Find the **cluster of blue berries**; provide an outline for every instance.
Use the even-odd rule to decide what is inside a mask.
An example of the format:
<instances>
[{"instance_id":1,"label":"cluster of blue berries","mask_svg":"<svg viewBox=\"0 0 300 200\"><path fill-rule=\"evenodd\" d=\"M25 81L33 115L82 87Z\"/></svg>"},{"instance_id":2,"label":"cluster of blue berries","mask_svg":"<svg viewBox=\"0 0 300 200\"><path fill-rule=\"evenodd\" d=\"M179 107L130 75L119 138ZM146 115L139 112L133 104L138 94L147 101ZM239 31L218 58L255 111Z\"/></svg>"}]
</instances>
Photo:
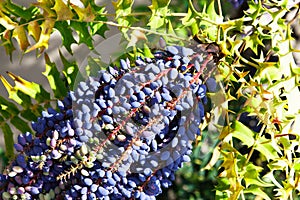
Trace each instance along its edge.
<instances>
[{"instance_id":1,"label":"cluster of blue berries","mask_svg":"<svg viewBox=\"0 0 300 200\"><path fill-rule=\"evenodd\" d=\"M57 110L50 108L42 113L41 117L31 124L35 134L27 133L19 135L15 148L19 153L0 176L0 191L1 199L96 199L154 199L162 192L162 188L168 188L175 179L175 172L182 166L183 162L188 162L195 136L200 134L199 126L204 118L204 105L207 101L206 92L207 88L203 81L206 67L214 65L213 56L201 49L195 50L180 46L168 46L164 49L155 50L152 58L139 58L132 63L127 59L121 59L118 65L99 71L98 77L90 77L85 81L79 83L77 88L61 101L59 100ZM211 83L209 88L215 88L215 83L210 77L204 79Z\"/></svg>"}]
</instances>

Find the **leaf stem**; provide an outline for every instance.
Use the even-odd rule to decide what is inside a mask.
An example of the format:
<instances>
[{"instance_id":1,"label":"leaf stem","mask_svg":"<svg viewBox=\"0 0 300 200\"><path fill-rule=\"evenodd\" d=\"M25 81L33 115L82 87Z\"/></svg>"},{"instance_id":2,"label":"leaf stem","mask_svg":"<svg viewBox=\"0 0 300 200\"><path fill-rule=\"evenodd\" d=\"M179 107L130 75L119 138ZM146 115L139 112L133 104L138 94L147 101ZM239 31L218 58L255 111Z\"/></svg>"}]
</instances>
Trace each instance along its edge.
<instances>
[{"instance_id":1,"label":"leaf stem","mask_svg":"<svg viewBox=\"0 0 300 200\"><path fill-rule=\"evenodd\" d=\"M259 66L256 64L252 62L241 56L240 52L236 49L235 52L240 59L247 64L251 66L257 68L255 69L259 69Z\"/></svg>"},{"instance_id":2,"label":"leaf stem","mask_svg":"<svg viewBox=\"0 0 300 200\"><path fill-rule=\"evenodd\" d=\"M131 13L126 15L121 15L117 17L120 17L136 16L151 16L152 12L133 12L135 13ZM168 13L165 15L163 16L174 17L183 17L187 16L187 13ZM114 17L117 15L114 13L101 13L101 15L106 16L110 16Z\"/></svg>"},{"instance_id":3,"label":"leaf stem","mask_svg":"<svg viewBox=\"0 0 300 200\"><path fill-rule=\"evenodd\" d=\"M222 12L222 8L221 1L219 0L217 0L218 6L218 12L221 17L223 16Z\"/></svg>"},{"instance_id":4,"label":"leaf stem","mask_svg":"<svg viewBox=\"0 0 300 200\"><path fill-rule=\"evenodd\" d=\"M133 27L121 25L117 23L110 21L99 21L99 22L112 26L123 28L127 28L133 30L137 30L142 32L146 32L152 34L158 34L162 36L175 38L176 39L184 41L189 41L185 38L184 38L174 35L175 34L159 33L159 32L148 29L143 28L139 27Z\"/></svg>"}]
</instances>

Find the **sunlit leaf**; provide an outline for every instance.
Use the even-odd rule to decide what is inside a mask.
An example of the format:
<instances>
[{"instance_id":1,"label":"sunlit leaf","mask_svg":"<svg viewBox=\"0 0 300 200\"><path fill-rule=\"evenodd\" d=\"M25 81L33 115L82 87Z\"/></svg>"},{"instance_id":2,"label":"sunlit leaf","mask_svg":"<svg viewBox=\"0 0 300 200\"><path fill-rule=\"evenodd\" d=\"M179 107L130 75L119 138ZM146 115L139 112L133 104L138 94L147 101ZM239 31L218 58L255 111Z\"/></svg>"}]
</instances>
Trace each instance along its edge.
<instances>
[{"instance_id":1,"label":"sunlit leaf","mask_svg":"<svg viewBox=\"0 0 300 200\"><path fill-rule=\"evenodd\" d=\"M130 15L132 11L132 7L134 3L134 0L119 0L117 1L112 3L115 9L116 17L118 24L122 26L121 31L125 34L128 30L127 26L128 27L134 22L137 20L132 16L130 16ZM126 35L125 36L126 38Z\"/></svg>"},{"instance_id":2,"label":"sunlit leaf","mask_svg":"<svg viewBox=\"0 0 300 200\"><path fill-rule=\"evenodd\" d=\"M18 24L17 23L13 21L0 10L0 24L6 28L7 30L11 30L15 28Z\"/></svg>"},{"instance_id":3,"label":"sunlit leaf","mask_svg":"<svg viewBox=\"0 0 300 200\"><path fill-rule=\"evenodd\" d=\"M149 5L150 9L158 10L156 9L161 8L167 7L170 3L172 1L168 0L152 0L152 4L150 7Z\"/></svg>"},{"instance_id":4,"label":"sunlit leaf","mask_svg":"<svg viewBox=\"0 0 300 200\"><path fill-rule=\"evenodd\" d=\"M45 54L45 63L46 61L45 71L43 72L43 76L44 74L48 80L50 86L54 93L54 95L56 98L60 98L66 96L67 94L67 89L64 82L63 81L59 72L56 67L55 63L52 63L49 58L47 54Z\"/></svg>"},{"instance_id":5,"label":"sunlit leaf","mask_svg":"<svg viewBox=\"0 0 300 200\"><path fill-rule=\"evenodd\" d=\"M92 35L96 35L97 34L105 38L105 32L110 29L108 27L105 23L101 23L107 21L107 19L103 14L107 13L106 12L105 7L101 8L102 7L93 6L93 7L96 11L97 15L95 19L96 22L92 22L90 23L91 33Z\"/></svg>"},{"instance_id":6,"label":"sunlit leaf","mask_svg":"<svg viewBox=\"0 0 300 200\"><path fill-rule=\"evenodd\" d=\"M254 164L250 163L248 163L245 169L244 179L246 184L246 187L249 187L251 185L255 185L261 187L270 187L274 185L269 183L268 183L262 180L261 180L260 176L260 172L264 169L263 168L259 166L255 166Z\"/></svg>"},{"instance_id":7,"label":"sunlit leaf","mask_svg":"<svg viewBox=\"0 0 300 200\"><path fill-rule=\"evenodd\" d=\"M144 49L143 47L144 52L144 56L149 58L153 58L154 57L149 47L147 46L149 45L144 44Z\"/></svg>"},{"instance_id":8,"label":"sunlit leaf","mask_svg":"<svg viewBox=\"0 0 300 200\"><path fill-rule=\"evenodd\" d=\"M110 29L108 27L106 24L99 22L95 23L92 23L91 26L91 30L93 35L96 35L97 34L105 38L105 32Z\"/></svg>"},{"instance_id":9,"label":"sunlit leaf","mask_svg":"<svg viewBox=\"0 0 300 200\"><path fill-rule=\"evenodd\" d=\"M265 200L271 200L271 199L265 192L261 190L262 189L256 186L252 186L250 187L245 189L244 192L245 194L249 194L250 193L258 196Z\"/></svg>"},{"instance_id":10,"label":"sunlit leaf","mask_svg":"<svg viewBox=\"0 0 300 200\"><path fill-rule=\"evenodd\" d=\"M244 39L245 43L245 50L249 48L250 49L257 55L258 53L258 49L259 45L263 46L264 48L264 45L262 41L259 36L259 34L255 33L251 34L250 36L246 36Z\"/></svg>"},{"instance_id":11,"label":"sunlit leaf","mask_svg":"<svg viewBox=\"0 0 300 200\"><path fill-rule=\"evenodd\" d=\"M192 9L189 6L188 10L187 15L180 20L182 20L182 24L186 27L189 27L190 25L192 32L192 34L195 35L199 33L199 28L198 23L196 19L196 14L194 14Z\"/></svg>"},{"instance_id":12,"label":"sunlit leaf","mask_svg":"<svg viewBox=\"0 0 300 200\"><path fill-rule=\"evenodd\" d=\"M251 130L246 126L240 122L239 121L235 121L234 126L234 131L232 132L232 136L242 141L243 145L245 145L249 147L253 146L255 141L254 138L254 132Z\"/></svg>"},{"instance_id":13,"label":"sunlit leaf","mask_svg":"<svg viewBox=\"0 0 300 200\"><path fill-rule=\"evenodd\" d=\"M275 144L271 144L273 143L269 140L263 137L260 137L258 141L256 145L255 144L255 149L265 156L268 161L273 160L279 157L276 150L275 149L274 145L277 145Z\"/></svg>"},{"instance_id":14,"label":"sunlit leaf","mask_svg":"<svg viewBox=\"0 0 300 200\"><path fill-rule=\"evenodd\" d=\"M1 75L0 74L0 79L2 82L7 91L9 96L8 97L13 100L17 103L21 105L23 102L23 100L18 96L17 91L14 87L12 87L8 81Z\"/></svg>"},{"instance_id":15,"label":"sunlit leaf","mask_svg":"<svg viewBox=\"0 0 300 200\"><path fill-rule=\"evenodd\" d=\"M237 177L237 161L235 157L234 158L234 153L228 152L221 152L221 153L223 156L223 160L224 160L221 166L224 167L224 172L221 173L221 177Z\"/></svg>"},{"instance_id":16,"label":"sunlit leaf","mask_svg":"<svg viewBox=\"0 0 300 200\"><path fill-rule=\"evenodd\" d=\"M131 8L134 2L134 0L116 0L118 1L113 1L112 3L116 11L116 18L121 17L119 16L124 16L124 14L129 14L131 12Z\"/></svg>"},{"instance_id":17,"label":"sunlit leaf","mask_svg":"<svg viewBox=\"0 0 300 200\"><path fill-rule=\"evenodd\" d=\"M203 15L211 21L204 20L200 20L199 27L201 30L203 37L208 37L204 39L208 40L217 41L218 37L217 33L219 28L216 24L221 23L222 23L223 19L223 17L216 13L215 6L215 1L209 1L209 3L206 10L202 12L205 12L205 15Z\"/></svg>"},{"instance_id":18,"label":"sunlit leaf","mask_svg":"<svg viewBox=\"0 0 300 200\"><path fill-rule=\"evenodd\" d=\"M169 10L169 8L168 7L171 1L169 0L161 0L163 1L156 0L152 0L152 5L149 6L150 10L152 11L152 15L150 19L149 18L149 23L146 25L150 26L150 28L154 30L159 28L163 26L167 21L165 16L168 14Z\"/></svg>"},{"instance_id":19,"label":"sunlit leaf","mask_svg":"<svg viewBox=\"0 0 300 200\"><path fill-rule=\"evenodd\" d=\"M60 57L64 67L63 71L62 71L68 83L70 89L73 90L73 88L76 78L79 80L81 80L81 73L79 71L78 65L73 61L74 62L69 62L63 55L60 50Z\"/></svg>"},{"instance_id":20,"label":"sunlit leaf","mask_svg":"<svg viewBox=\"0 0 300 200\"><path fill-rule=\"evenodd\" d=\"M50 94L40 85L36 83L32 82L30 82L10 72L7 72L10 77L14 80L15 86L13 87L15 91L17 91L19 90L24 93L28 95L39 102L42 102L50 99Z\"/></svg>"},{"instance_id":21,"label":"sunlit leaf","mask_svg":"<svg viewBox=\"0 0 300 200\"><path fill-rule=\"evenodd\" d=\"M44 50L44 49L48 48L48 44L50 37L51 34L55 23L55 20L50 18L48 18L42 23L41 28L41 33L38 42L27 50L26 52L29 52L36 49L40 49L41 51L39 52L43 52Z\"/></svg>"}]
</instances>

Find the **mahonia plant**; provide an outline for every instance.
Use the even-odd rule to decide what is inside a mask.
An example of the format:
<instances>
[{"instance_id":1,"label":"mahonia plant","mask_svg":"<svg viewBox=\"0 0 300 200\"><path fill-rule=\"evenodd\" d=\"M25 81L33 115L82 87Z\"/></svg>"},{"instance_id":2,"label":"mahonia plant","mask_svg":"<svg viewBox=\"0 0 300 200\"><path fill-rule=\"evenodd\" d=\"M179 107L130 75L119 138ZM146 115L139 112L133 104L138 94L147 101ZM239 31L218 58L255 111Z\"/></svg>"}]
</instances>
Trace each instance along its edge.
<instances>
[{"instance_id":1,"label":"mahonia plant","mask_svg":"<svg viewBox=\"0 0 300 200\"><path fill-rule=\"evenodd\" d=\"M0 125L5 143L4 169L0 176L0 199L174 199L174 195L179 199L297 199L300 192L300 163L299 159L300 129L300 80L300 69L295 60L298 52L293 43L299 18L299 6L294 1L264 0L227 0L187 1L153 0L146 6L138 4L133 0L123 0L111 1L114 13L108 13L108 5L99 5L95 0L39 0L26 8L9 1L0 1L0 29L1 43L11 60L15 49L19 49L24 56L33 51L45 61L44 75L48 80L51 91L38 84L8 71L7 75L13 80L14 85L1 74L0 78L10 99L0 96ZM105 38L110 27L117 27L122 34L122 57L104 68L100 58L89 60L96 67L91 74L91 66L87 67L88 76L84 76L77 64L65 58L74 54L74 46L85 45L92 51L95 47L97 37ZM63 67L57 66L48 55L49 41L54 32L60 34L63 46L58 48ZM156 37L164 38L157 46ZM198 45L189 45L192 40L198 41Z\"/></svg>"},{"instance_id":2,"label":"mahonia plant","mask_svg":"<svg viewBox=\"0 0 300 200\"><path fill-rule=\"evenodd\" d=\"M120 59L120 68L110 66L107 70L99 71L98 77L89 77L87 81L79 83L78 88L58 103L59 111L48 108L37 121L32 123L34 134L28 132L18 136L18 142L14 146L19 153L14 161L6 168L5 173L1 175L1 182L0 193L3 199L134 199L153 199L162 192L162 188L168 188L175 179L175 172L181 167L183 162L187 162L192 149L191 141L195 140L195 134L200 135L199 125L204 118L204 106L207 102L206 91L206 86L202 81L207 78L204 73L210 65L214 71L214 58L212 53L207 53L207 49L197 46L198 53L190 48L179 46L168 46L164 49L153 51L154 58L138 58L133 64L128 60ZM210 88L216 87L215 81L211 81Z\"/></svg>"}]
</instances>

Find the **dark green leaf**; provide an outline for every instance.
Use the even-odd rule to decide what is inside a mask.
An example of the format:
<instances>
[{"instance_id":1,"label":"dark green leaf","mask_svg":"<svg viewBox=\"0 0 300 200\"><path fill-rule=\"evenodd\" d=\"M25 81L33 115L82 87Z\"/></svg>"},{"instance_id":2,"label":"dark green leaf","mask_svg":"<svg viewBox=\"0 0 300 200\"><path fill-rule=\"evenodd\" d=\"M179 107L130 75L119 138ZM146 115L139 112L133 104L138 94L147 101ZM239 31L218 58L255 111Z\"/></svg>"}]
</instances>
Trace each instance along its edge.
<instances>
[{"instance_id":1,"label":"dark green leaf","mask_svg":"<svg viewBox=\"0 0 300 200\"><path fill-rule=\"evenodd\" d=\"M61 74L59 72L56 67L56 64L51 62L47 54L45 54L45 59L46 63L45 72L43 72L43 76L44 74L47 78L51 88L53 90L54 94L55 97L58 98L65 97L67 94L67 89L64 82L61 78Z\"/></svg>"},{"instance_id":2,"label":"dark green leaf","mask_svg":"<svg viewBox=\"0 0 300 200\"><path fill-rule=\"evenodd\" d=\"M2 130L4 135L4 139L6 150L6 156L11 160L14 156L14 140L13 133L11 129L7 123L3 123L1 124L1 128ZM1 119L0 121L2 121Z\"/></svg>"},{"instance_id":3,"label":"dark green leaf","mask_svg":"<svg viewBox=\"0 0 300 200\"><path fill-rule=\"evenodd\" d=\"M63 55L61 52L62 51L59 51L61 60L63 64L64 68L62 72L67 80L69 89L72 90L73 90L74 84L76 79L81 80L82 80L81 77L82 77L78 67L77 63L73 61L74 62L69 62Z\"/></svg>"},{"instance_id":4,"label":"dark green leaf","mask_svg":"<svg viewBox=\"0 0 300 200\"><path fill-rule=\"evenodd\" d=\"M20 17L26 20L27 21L31 19L32 18L32 14L30 9L25 9L25 8L20 6L16 4L11 1L7 1L7 2L4 7L8 11L12 14L18 17Z\"/></svg>"},{"instance_id":5,"label":"dark green leaf","mask_svg":"<svg viewBox=\"0 0 300 200\"><path fill-rule=\"evenodd\" d=\"M69 26L67 21L60 21L56 22L54 27L59 31L62 37L63 46L67 49L70 54L73 54L71 47L71 46L74 42L75 44L77 43L73 36L72 30L71 30L70 26Z\"/></svg>"},{"instance_id":6,"label":"dark green leaf","mask_svg":"<svg viewBox=\"0 0 300 200\"><path fill-rule=\"evenodd\" d=\"M10 61L12 61L12 53L15 49L14 45L11 40L11 38L12 32L8 30L6 31L5 32L3 36L1 33L1 46L3 46L5 48L6 54L10 56Z\"/></svg>"},{"instance_id":7,"label":"dark green leaf","mask_svg":"<svg viewBox=\"0 0 300 200\"><path fill-rule=\"evenodd\" d=\"M24 121L24 120L17 116L16 116L12 118L10 122L21 132L23 133L24 132L29 132L31 131L30 127L29 127L27 122Z\"/></svg>"},{"instance_id":8,"label":"dark green leaf","mask_svg":"<svg viewBox=\"0 0 300 200\"><path fill-rule=\"evenodd\" d=\"M96 35L97 34L103 37L105 37L105 32L109 29L107 25L101 22L107 21L107 18L103 16L99 15L94 19L98 22L92 22L90 23L91 31L92 35ZM100 9L102 10L98 11L102 13L104 10L105 9Z\"/></svg>"},{"instance_id":9,"label":"dark green leaf","mask_svg":"<svg viewBox=\"0 0 300 200\"><path fill-rule=\"evenodd\" d=\"M5 110L13 115L17 115L19 112L19 110L16 105L10 102L1 96L0 97L0 110Z\"/></svg>"},{"instance_id":10,"label":"dark green leaf","mask_svg":"<svg viewBox=\"0 0 300 200\"><path fill-rule=\"evenodd\" d=\"M37 120L37 116L34 112L34 111L30 109L27 109L21 112L21 116L25 119L29 121L35 121Z\"/></svg>"},{"instance_id":11,"label":"dark green leaf","mask_svg":"<svg viewBox=\"0 0 300 200\"><path fill-rule=\"evenodd\" d=\"M79 36L79 44L83 43L87 45L90 49L93 49L93 40L91 35L90 34L88 24L85 22L71 21L70 26L75 29Z\"/></svg>"}]
</instances>

